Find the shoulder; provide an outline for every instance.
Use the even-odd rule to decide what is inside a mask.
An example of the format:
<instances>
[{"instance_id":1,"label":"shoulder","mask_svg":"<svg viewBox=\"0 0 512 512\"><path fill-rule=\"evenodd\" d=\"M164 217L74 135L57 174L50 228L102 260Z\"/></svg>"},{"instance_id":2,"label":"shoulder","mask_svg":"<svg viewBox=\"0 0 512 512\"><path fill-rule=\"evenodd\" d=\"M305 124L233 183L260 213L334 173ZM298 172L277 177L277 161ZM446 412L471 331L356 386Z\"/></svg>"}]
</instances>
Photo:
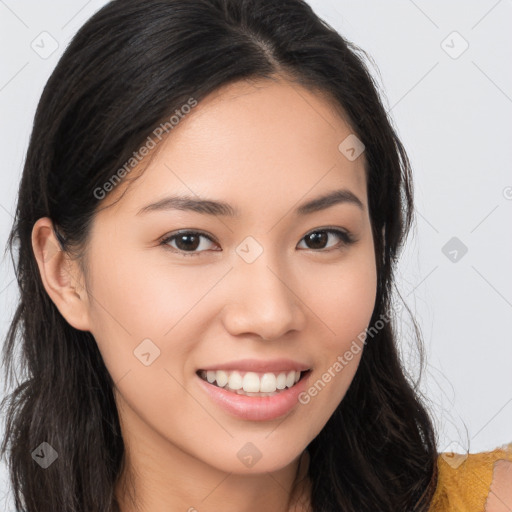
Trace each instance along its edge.
<instances>
[{"instance_id":1,"label":"shoulder","mask_svg":"<svg viewBox=\"0 0 512 512\"><path fill-rule=\"evenodd\" d=\"M460 454L449 452L439 454L437 464L438 468L438 480L436 490L430 506L429 512L442 512L454 510L461 512L483 511L488 512L509 512L512 508L512 443L488 452L470 453Z\"/></svg>"},{"instance_id":2,"label":"shoulder","mask_svg":"<svg viewBox=\"0 0 512 512\"><path fill-rule=\"evenodd\" d=\"M492 484L487 499L485 512L509 512L512 508L512 460L499 459L494 463Z\"/></svg>"}]
</instances>

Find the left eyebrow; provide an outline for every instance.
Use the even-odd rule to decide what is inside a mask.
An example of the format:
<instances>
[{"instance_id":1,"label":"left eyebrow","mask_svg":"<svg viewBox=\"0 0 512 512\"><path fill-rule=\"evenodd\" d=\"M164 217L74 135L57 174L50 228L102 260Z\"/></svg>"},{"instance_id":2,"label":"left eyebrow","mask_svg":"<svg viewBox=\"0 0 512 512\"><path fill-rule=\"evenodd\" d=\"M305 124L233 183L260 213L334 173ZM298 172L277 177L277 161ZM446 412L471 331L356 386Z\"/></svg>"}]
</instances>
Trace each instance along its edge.
<instances>
[{"instance_id":1,"label":"left eyebrow","mask_svg":"<svg viewBox=\"0 0 512 512\"><path fill-rule=\"evenodd\" d=\"M138 215L152 211L172 210L191 211L202 214L229 217L240 217L240 210L227 203L210 199L187 196L182 196L174 195L162 199L154 203L145 206L138 211L136 215ZM295 210L295 214L299 216L303 216L329 208L337 204L350 204L354 205L364 212L365 208L362 202L354 193L347 189L335 190L304 203Z\"/></svg>"}]
</instances>

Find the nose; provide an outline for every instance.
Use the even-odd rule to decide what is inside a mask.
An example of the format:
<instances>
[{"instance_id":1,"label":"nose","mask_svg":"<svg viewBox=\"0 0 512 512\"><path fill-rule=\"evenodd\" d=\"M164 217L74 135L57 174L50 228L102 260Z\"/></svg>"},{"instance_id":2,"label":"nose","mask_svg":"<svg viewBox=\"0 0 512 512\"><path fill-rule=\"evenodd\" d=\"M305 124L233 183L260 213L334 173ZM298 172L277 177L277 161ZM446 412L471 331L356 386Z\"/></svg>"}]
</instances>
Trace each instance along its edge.
<instances>
[{"instance_id":1,"label":"nose","mask_svg":"<svg viewBox=\"0 0 512 512\"><path fill-rule=\"evenodd\" d=\"M300 279L291 272L284 272L271 268L268 260L261 255L255 262L248 264L240 260L231 271L229 277L230 289L229 294L230 300L223 309L223 322L226 329L234 336L247 335L256 335L265 340L279 339L291 331L299 331L303 329L306 321L305 310L306 306L303 301L304 290L300 288Z\"/></svg>"}]
</instances>

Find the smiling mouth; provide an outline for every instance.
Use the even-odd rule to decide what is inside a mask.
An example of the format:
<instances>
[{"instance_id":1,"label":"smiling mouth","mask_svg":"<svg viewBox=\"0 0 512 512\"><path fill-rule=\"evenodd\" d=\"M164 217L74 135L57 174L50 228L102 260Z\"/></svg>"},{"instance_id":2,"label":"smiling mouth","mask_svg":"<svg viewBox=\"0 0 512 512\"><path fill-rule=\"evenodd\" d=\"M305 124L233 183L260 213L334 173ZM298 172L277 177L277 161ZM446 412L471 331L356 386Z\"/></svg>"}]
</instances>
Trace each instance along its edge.
<instances>
[{"instance_id":1,"label":"smiling mouth","mask_svg":"<svg viewBox=\"0 0 512 512\"><path fill-rule=\"evenodd\" d=\"M273 396L293 387L308 374L311 370L302 371L260 372L253 372L213 370L199 370L195 373L202 379L210 384L236 394L255 397L262 397Z\"/></svg>"}]
</instances>

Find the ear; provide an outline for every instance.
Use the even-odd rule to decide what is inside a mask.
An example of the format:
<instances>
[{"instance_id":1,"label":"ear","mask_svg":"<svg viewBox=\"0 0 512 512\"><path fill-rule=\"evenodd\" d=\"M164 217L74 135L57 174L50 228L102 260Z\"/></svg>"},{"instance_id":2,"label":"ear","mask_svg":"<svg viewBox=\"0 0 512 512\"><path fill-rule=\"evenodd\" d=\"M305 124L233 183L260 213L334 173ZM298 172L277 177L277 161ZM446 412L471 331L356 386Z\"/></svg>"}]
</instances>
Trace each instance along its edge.
<instances>
[{"instance_id":1,"label":"ear","mask_svg":"<svg viewBox=\"0 0 512 512\"><path fill-rule=\"evenodd\" d=\"M67 322L77 330L90 331L89 308L88 296L82 283L84 279L78 264L66 253L61 248L59 242L55 235L52 221L47 217L39 219L34 225L32 231L32 247L39 269L41 279L47 293Z\"/></svg>"}]
</instances>

